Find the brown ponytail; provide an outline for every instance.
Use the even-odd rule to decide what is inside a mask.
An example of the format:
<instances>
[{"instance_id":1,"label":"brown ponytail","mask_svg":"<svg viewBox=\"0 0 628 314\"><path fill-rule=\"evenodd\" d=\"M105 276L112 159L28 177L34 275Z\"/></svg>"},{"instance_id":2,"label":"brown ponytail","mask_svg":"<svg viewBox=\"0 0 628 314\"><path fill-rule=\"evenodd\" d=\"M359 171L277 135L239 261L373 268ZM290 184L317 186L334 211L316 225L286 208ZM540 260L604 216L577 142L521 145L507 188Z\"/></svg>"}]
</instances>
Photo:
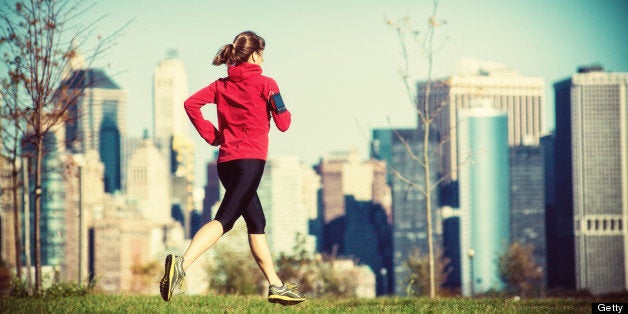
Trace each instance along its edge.
<instances>
[{"instance_id":1,"label":"brown ponytail","mask_svg":"<svg viewBox=\"0 0 628 314\"><path fill-rule=\"evenodd\" d=\"M240 63L245 62L249 59L249 56L255 52L263 51L265 47L265 42L263 38L251 31L245 31L236 36L232 44L227 44L220 49L213 60L212 64L217 66L222 64L233 65Z\"/></svg>"}]
</instances>

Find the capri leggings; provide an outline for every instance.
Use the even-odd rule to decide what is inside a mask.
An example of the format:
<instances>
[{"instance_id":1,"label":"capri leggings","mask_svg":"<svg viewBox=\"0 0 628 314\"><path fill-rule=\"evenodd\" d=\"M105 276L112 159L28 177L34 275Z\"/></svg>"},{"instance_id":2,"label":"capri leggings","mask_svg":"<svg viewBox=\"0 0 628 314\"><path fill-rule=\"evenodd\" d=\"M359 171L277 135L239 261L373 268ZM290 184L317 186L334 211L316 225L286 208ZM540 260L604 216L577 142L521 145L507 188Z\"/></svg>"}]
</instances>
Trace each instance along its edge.
<instances>
[{"instance_id":1,"label":"capri leggings","mask_svg":"<svg viewBox=\"0 0 628 314\"><path fill-rule=\"evenodd\" d=\"M257 159L241 159L217 163L217 169L219 178L225 190L225 194L214 219L218 221L222 224L224 234L232 229L235 222L241 215L244 218L247 228L249 234L264 234L266 221L257 191L264 169L265 161Z\"/></svg>"}]
</instances>

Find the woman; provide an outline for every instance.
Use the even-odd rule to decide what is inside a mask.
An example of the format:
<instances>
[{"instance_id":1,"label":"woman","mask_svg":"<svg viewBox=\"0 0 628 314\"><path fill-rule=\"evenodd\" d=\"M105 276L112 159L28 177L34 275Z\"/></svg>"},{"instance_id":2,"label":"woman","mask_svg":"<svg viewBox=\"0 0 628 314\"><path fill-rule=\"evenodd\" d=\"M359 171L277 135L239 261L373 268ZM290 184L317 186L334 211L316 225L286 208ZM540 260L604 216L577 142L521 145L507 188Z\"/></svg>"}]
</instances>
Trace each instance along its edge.
<instances>
[{"instance_id":1,"label":"woman","mask_svg":"<svg viewBox=\"0 0 628 314\"><path fill-rule=\"evenodd\" d=\"M276 274L264 231L266 221L257 192L263 172L268 150L268 137L271 117L279 130L283 132L289 128L291 121L291 113L283 108L277 108L269 105L276 99L281 103L278 86L273 79L262 75L261 65L265 46L265 40L249 30L236 36L232 44L225 45L219 50L212 63L217 66L225 63L228 67L228 76L217 80L189 97L183 105L191 121L201 136L212 146L220 146L217 167L219 178L225 189L224 197L214 219L202 227L196 234L183 256L167 255L165 263L165 273L160 286L162 297L167 302L172 296L173 289L184 285L185 270L202 254L214 245L222 235L230 230L241 215L246 222L250 247L256 262L268 281L269 285L268 301L285 305L298 303L305 300L295 286L283 283ZM218 130L211 122L204 119L201 112L201 107L209 103L217 104Z\"/></svg>"}]
</instances>

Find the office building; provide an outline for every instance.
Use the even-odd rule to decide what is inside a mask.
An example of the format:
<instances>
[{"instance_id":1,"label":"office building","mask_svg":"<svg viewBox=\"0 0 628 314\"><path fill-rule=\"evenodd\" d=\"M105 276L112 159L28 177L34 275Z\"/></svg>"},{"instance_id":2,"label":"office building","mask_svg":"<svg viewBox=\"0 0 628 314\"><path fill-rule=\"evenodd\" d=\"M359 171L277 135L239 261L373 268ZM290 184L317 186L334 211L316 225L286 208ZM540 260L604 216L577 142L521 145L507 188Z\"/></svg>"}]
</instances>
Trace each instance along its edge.
<instances>
[{"instance_id":1,"label":"office building","mask_svg":"<svg viewBox=\"0 0 628 314\"><path fill-rule=\"evenodd\" d=\"M153 122L154 137L158 147L161 151L170 145L171 138L175 135L181 135L187 137L190 123L183 108L183 103L188 96L188 80L184 65L182 61L178 59L176 51L169 51L167 58L159 62L154 71L153 92L154 111Z\"/></svg>"},{"instance_id":2,"label":"office building","mask_svg":"<svg viewBox=\"0 0 628 314\"><path fill-rule=\"evenodd\" d=\"M385 211L389 214L391 205L389 188L386 183L385 175L379 173L385 173L386 167L382 162L377 160L361 161L356 150L349 152L336 152L326 155L316 167L317 172L321 177L321 203L322 212L320 218L323 224L323 251L328 253L337 252L343 252L342 236L345 224L346 212L345 197L350 195L357 201L369 201L382 206Z\"/></svg>"},{"instance_id":3,"label":"office building","mask_svg":"<svg viewBox=\"0 0 628 314\"><path fill-rule=\"evenodd\" d=\"M70 76L61 84L72 92L80 93L78 97L70 97L73 101L69 108L69 118L66 122L66 144L70 151L77 153L84 153L90 150L95 150L100 153L100 157L105 167L105 184L106 192L113 193L122 189L123 178L121 174L125 171L125 160L121 158L121 145L126 135L126 92L117 85L102 69L79 69L72 71Z\"/></svg>"},{"instance_id":4,"label":"office building","mask_svg":"<svg viewBox=\"0 0 628 314\"><path fill-rule=\"evenodd\" d=\"M146 138L141 146L136 149L128 163L127 176L127 197L133 202L135 207L141 214L143 218L157 223L166 224L171 221L171 205L169 189L170 183L166 161L163 158L150 139Z\"/></svg>"},{"instance_id":5,"label":"office building","mask_svg":"<svg viewBox=\"0 0 628 314\"><path fill-rule=\"evenodd\" d=\"M321 211L318 220L321 224L322 234L321 251L327 254L352 258L362 264L369 266L375 275L377 294L387 294L392 292L392 258L391 227L389 221L389 217L391 202L390 189L386 183L386 166L383 161L375 160L361 161L356 150L348 152L335 152L324 157L316 168L321 178L321 189L320 193Z\"/></svg>"},{"instance_id":6,"label":"office building","mask_svg":"<svg viewBox=\"0 0 628 314\"><path fill-rule=\"evenodd\" d=\"M545 160L542 146L515 146L510 148L510 185L511 233L511 241L534 246L534 261L544 274L547 270L545 212Z\"/></svg>"},{"instance_id":7,"label":"office building","mask_svg":"<svg viewBox=\"0 0 628 314\"><path fill-rule=\"evenodd\" d=\"M190 214L194 207L193 201L194 179L194 142L190 137L190 124L182 104L188 96L188 79L183 62L178 58L176 50L170 50L166 58L160 61L154 70L153 85L153 119L154 141L155 145L169 166L172 207L181 209L184 217L184 225L187 235L190 236Z\"/></svg>"},{"instance_id":8,"label":"office building","mask_svg":"<svg viewBox=\"0 0 628 314\"><path fill-rule=\"evenodd\" d=\"M436 115L434 125L439 134L439 139L444 145L442 161L440 172L446 178L445 182L458 181L458 164L464 164L464 160L458 155L456 146L458 133L456 123L457 111L470 107L474 99L490 99L492 107L506 112L508 120L507 138L509 146L524 145L538 145L543 130L544 108L545 104L544 93L544 80L539 77L527 77L522 75L502 64L466 58L461 60L456 74L446 78L433 81L430 86L429 106L432 114ZM417 89L417 98L420 108L425 102L427 82L419 82Z\"/></svg>"},{"instance_id":9,"label":"office building","mask_svg":"<svg viewBox=\"0 0 628 314\"><path fill-rule=\"evenodd\" d=\"M459 154L469 162L459 168L460 208L460 245L462 294L466 296L479 294L492 290L498 291L504 288L496 261L506 252L510 244L510 208L508 132L507 114L495 109L488 99L472 105L472 108L458 111L458 140Z\"/></svg>"},{"instance_id":10,"label":"office building","mask_svg":"<svg viewBox=\"0 0 628 314\"><path fill-rule=\"evenodd\" d=\"M390 164L388 165L391 181L392 195L393 249L392 262L393 268L394 290L396 294L405 294L409 276L406 264L413 251L418 249L420 256L428 256L428 225L426 196L425 169L413 156L418 156L422 153L423 141L423 132L417 129L400 129L392 131ZM429 163L431 168L430 179L432 187L430 192L431 198L432 233L435 250L442 249L442 227L438 193L436 183L439 177L438 168L439 159L433 157ZM429 153L433 154L438 147L436 140L436 133L434 132L427 143Z\"/></svg>"},{"instance_id":11,"label":"office building","mask_svg":"<svg viewBox=\"0 0 628 314\"><path fill-rule=\"evenodd\" d=\"M628 73L608 73L598 66L581 68L569 78L554 84L556 103L555 159L555 208L548 215L548 241L549 265L548 278L550 286L580 289L586 289L596 294L624 291L628 288L628 280L625 218L628 212Z\"/></svg>"}]
</instances>

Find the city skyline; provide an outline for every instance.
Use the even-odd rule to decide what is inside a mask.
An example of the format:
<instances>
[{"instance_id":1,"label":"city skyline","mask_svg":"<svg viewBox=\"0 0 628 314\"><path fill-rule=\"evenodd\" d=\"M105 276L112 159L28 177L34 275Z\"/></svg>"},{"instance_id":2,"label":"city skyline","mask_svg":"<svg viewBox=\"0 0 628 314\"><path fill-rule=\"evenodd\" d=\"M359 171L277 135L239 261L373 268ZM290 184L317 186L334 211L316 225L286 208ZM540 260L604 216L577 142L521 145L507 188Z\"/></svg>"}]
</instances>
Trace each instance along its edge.
<instances>
[{"instance_id":1,"label":"city skyline","mask_svg":"<svg viewBox=\"0 0 628 314\"><path fill-rule=\"evenodd\" d=\"M505 287L494 259L516 240L540 246L534 257L548 262L532 269L540 276L539 287L587 290L594 294L626 290L625 216L628 197L626 128L628 71L618 71L601 62L569 71L567 79L548 79L537 73L524 73L508 61L482 57L462 59L455 69L436 70L431 96L426 102L432 109L443 103L448 108L434 123L435 133L415 124L400 129L393 119L395 99L378 100L382 95L399 96L377 72L376 60L383 50L370 50L358 41L350 47L345 40L335 51L333 44L279 51L278 55L291 51L304 67L283 67L296 59L269 60L270 76L277 78L287 101L300 99L315 106L294 106L296 128L284 135L274 131L265 172L257 193L265 210L269 246L274 253L297 251L288 238L298 233L309 234L305 245L320 253L348 257L370 267L368 281L374 296L393 291L402 295L410 292L407 269L413 250L432 253L432 246L441 244L452 264L441 264L453 273L449 286L461 288L462 295L474 295ZM35 203L23 202L26 225L42 232L41 260L45 266L58 266L71 280L102 277L103 291L141 291L131 284L131 268L182 248L201 222L200 212L190 213L194 194L198 205L205 173L208 177L204 216L215 210L220 193L214 162L208 162L216 151L201 140L178 107L188 93L188 74L202 68L171 49L152 66L152 78L140 66L130 68L138 76L131 84L118 82L113 76L123 76L111 66L76 69L71 76L100 77L105 85L93 85L68 111L80 118L74 126L71 119L46 134L43 176L25 176L24 195L40 195ZM439 176L448 173L447 156L422 161L433 169L444 162L446 171L424 171L429 177L421 178L414 156L423 143L427 153L440 153L439 140L449 137L458 157L449 158L460 175L439 183ZM4 243L5 230L12 230L13 205L2 205L2 258L21 265L21 242ZM131 85L148 77L153 84L148 110L129 97ZM301 71L311 66L307 58L317 50L331 66ZM406 88L417 93L420 105L424 79L417 73ZM38 267L39 254L31 253L30 232L25 230L24 263L30 266L29 256L35 254ZM359 34L350 22L360 20L352 10L341 33ZM193 190L195 142L198 146L196 166L204 171ZM311 32L325 40L336 38L324 32L332 23L319 23L321 33ZM140 131L152 127L156 132L145 131L142 143L133 131L125 138L129 127ZM34 150L25 131L20 152ZM204 109L206 119L216 122L212 104ZM387 128L372 125L386 112ZM293 78L286 83L298 92L283 87L284 72ZM412 107L402 118L417 120ZM509 51L510 42L500 42L498 50ZM221 73L204 73L209 83ZM142 52L133 51L124 61L131 61ZM23 160L22 169L34 161L32 156ZM7 188L10 176L4 176L1 189ZM177 64L171 68L161 63L166 59ZM358 11L378 6L367 2ZM371 158L364 156L372 139ZM347 47L365 54L346 54ZM73 147L63 140L78 138ZM519 53L542 50L528 47ZM295 38L289 45L297 47L300 41ZM34 233L35 243L40 243L39 233ZM422 181L425 189L428 194L420 194ZM282 13L295 12L293 6Z\"/></svg>"},{"instance_id":2,"label":"city skyline","mask_svg":"<svg viewBox=\"0 0 628 314\"><path fill-rule=\"evenodd\" d=\"M397 19L407 16L421 29L432 10L432 1L393 1L385 2L369 1L336 3L331 1L282 3L277 1L265 2L224 3L218 6L198 1L185 2L172 6L158 0L147 7L143 1L131 2L111 1L95 5L90 15L108 14L100 29L106 34L133 20L123 31L116 45L101 58L102 65L119 85L128 92L128 120L129 135L139 137L144 128L152 133L150 120L142 118L152 116L151 82L153 68L175 48L188 73L190 94L225 74L225 68L210 66L211 60L219 47L230 42L237 33L249 29L257 32L268 41L263 73L276 79L294 116L294 125L286 134L271 133L270 155L296 155L311 165L327 153L356 147L366 158L369 129L380 127L410 127L416 125L416 118L398 73L403 61L400 55L400 47L394 30L385 24L384 18ZM544 126L546 132L554 129L554 102L551 85L575 73L578 66L599 63L608 71L628 72L628 47L621 30L628 29L628 22L623 18L628 9L628 2L614 0L602 2L586 1L516 1L505 3L491 0L471 3L460 1L441 1L437 15L447 22L443 30L447 39L443 49L435 56L434 78L445 77L456 73L459 59L469 57L503 63L525 76L543 77L545 84L546 105ZM206 161L213 158L215 149L206 145L198 135L191 131L197 147L196 168L202 170ZM413 57L412 72L417 80L425 79L426 64L417 51ZM216 121L210 104L205 110L208 119Z\"/></svg>"}]
</instances>

